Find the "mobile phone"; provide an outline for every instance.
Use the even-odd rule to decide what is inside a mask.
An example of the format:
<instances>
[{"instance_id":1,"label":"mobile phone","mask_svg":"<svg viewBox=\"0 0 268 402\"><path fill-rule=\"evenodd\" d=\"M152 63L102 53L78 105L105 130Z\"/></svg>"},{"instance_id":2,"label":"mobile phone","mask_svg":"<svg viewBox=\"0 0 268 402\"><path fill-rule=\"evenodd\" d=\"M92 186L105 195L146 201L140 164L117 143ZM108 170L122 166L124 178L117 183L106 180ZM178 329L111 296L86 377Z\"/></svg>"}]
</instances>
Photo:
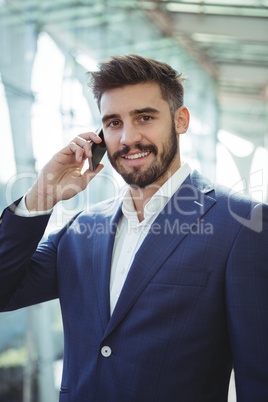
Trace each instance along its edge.
<instances>
[{"instance_id":1,"label":"mobile phone","mask_svg":"<svg viewBox=\"0 0 268 402\"><path fill-rule=\"evenodd\" d=\"M88 159L89 163L89 166L90 170L95 171L97 167L104 155L106 151L106 146L104 140L103 131L101 128L97 131L97 135L102 139L102 142L97 144L98 143L93 142L92 145L91 149L92 151L92 158L90 158Z\"/></svg>"}]
</instances>

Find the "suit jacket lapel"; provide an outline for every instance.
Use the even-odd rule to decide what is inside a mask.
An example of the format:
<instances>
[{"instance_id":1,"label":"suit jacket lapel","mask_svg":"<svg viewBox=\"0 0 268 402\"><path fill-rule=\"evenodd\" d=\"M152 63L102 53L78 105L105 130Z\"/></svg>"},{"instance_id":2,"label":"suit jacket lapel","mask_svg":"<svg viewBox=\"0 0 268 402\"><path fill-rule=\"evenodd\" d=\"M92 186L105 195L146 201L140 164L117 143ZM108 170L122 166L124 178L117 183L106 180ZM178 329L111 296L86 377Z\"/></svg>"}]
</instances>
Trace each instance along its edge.
<instances>
[{"instance_id":1,"label":"suit jacket lapel","mask_svg":"<svg viewBox=\"0 0 268 402\"><path fill-rule=\"evenodd\" d=\"M103 328L105 330L110 319L110 275L113 246L118 222L122 213L121 211L121 207L116 209L115 214L111 217L104 217L97 223L98 227L96 225L93 241L94 241L93 256L94 265L93 270L93 276L96 288L99 310Z\"/></svg>"},{"instance_id":2,"label":"suit jacket lapel","mask_svg":"<svg viewBox=\"0 0 268 402\"><path fill-rule=\"evenodd\" d=\"M212 187L205 181L201 181L195 171L184 183L174 195L153 223L149 232L137 253L134 260L112 316L105 333L105 337L115 328L127 313L148 283L168 258L171 253L191 230L191 229L214 204L216 200L204 194L212 190ZM199 189L195 186L199 183Z\"/></svg>"}]
</instances>

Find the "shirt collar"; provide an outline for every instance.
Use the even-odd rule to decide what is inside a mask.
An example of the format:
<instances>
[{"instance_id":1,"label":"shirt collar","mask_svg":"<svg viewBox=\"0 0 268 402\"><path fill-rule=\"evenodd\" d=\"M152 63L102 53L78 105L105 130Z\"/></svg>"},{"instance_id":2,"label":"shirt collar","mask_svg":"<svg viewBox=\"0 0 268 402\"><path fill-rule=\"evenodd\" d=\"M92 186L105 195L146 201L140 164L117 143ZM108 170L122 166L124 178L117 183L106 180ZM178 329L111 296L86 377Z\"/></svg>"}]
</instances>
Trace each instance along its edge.
<instances>
[{"instance_id":1,"label":"shirt collar","mask_svg":"<svg viewBox=\"0 0 268 402\"><path fill-rule=\"evenodd\" d=\"M164 207L170 199L182 184L190 173L191 173L191 169L188 163L183 163L183 165L161 186L146 205L144 211L144 220L147 224L149 220L150 220L157 216L158 214ZM128 220L134 224L138 224L139 223L137 215L132 198L129 187L128 187L123 195L122 200L122 211L124 215Z\"/></svg>"}]
</instances>

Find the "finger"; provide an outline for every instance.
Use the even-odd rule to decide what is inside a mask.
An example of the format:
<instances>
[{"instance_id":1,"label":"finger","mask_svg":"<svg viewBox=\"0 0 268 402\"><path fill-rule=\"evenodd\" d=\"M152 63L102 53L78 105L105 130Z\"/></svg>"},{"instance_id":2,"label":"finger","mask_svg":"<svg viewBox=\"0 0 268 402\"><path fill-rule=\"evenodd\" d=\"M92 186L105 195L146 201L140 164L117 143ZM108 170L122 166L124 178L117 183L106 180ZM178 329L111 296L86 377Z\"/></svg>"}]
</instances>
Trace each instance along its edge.
<instances>
[{"instance_id":1,"label":"finger","mask_svg":"<svg viewBox=\"0 0 268 402\"><path fill-rule=\"evenodd\" d=\"M96 176L104 167L104 165L100 163L99 165L98 163L98 165L95 171L94 172Z\"/></svg>"},{"instance_id":2,"label":"finger","mask_svg":"<svg viewBox=\"0 0 268 402\"><path fill-rule=\"evenodd\" d=\"M68 144L67 151L67 153L70 149L70 152L75 154L76 161L79 163L86 159L87 158L91 158L92 156L91 146L91 142L86 141L80 138L76 137L72 142Z\"/></svg>"},{"instance_id":3,"label":"finger","mask_svg":"<svg viewBox=\"0 0 268 402\"><path fill-rule=\"evenodd\" d=\"M76 137L75 138L79 137L87 141L91 141L99 143L100 141L100 137L96 134L98 133L92 132L85 132L87 133L82 133L80 134Z\"/></svg>"},{"instance_id":4,"label":"finger","mask_svg":"<svg viewBox=\"0 0 268 402\"><path fill-rule=\"evenodd\" d=\"M98 143L102 141L98 135L94 133L87 133L89 134L90 134L90 138L88 141L88 137L85 132L84 135L85 138L84 138L80 135L74 138L74 139L72 142L78 145L82 148L84 149L84 158L90 158L92 157L92 153L91 148L92 142L94 142Z\"/></svg>"},{"instance_id":5,"label":"finger","mask_svg":"<svg viewBox=\"0 0 268 402\"><path fill-rule=\"evenodd\" d=\"M80 163L83 161L84 149L75 143L74 142L70 142L67 147L63 150L64 153L64 150L66 154L74 154L76 162L79 163Z\"/></svg>"},{"instance_id":6,"label":"finger","mask_svg":"<svg viewBox=\"0 0 268 402\"><path fill-rule=\"evenodd\" d=\"M83 177L86 179L87 185L104 167L104 165L100 163L97 167L95 171L90 171L92 170L88 169L83 173Z\"/></svg>"},{"instance_id":7,"label":"finger","mask_svg":"<svg viewBox=\"0 0 268 402\"><path fill-rule=\"evenodd\" d=\"M82 154L83 158L87 158L91 156L92 152L91 151L91 145L92 141L91 140L89 141L82 138L78 136L77 137L76 136L72 142L72 144L74 144L84 150ZM81 154L79 151L79 156L81 156Z\"/></svg>"}]
</instances>

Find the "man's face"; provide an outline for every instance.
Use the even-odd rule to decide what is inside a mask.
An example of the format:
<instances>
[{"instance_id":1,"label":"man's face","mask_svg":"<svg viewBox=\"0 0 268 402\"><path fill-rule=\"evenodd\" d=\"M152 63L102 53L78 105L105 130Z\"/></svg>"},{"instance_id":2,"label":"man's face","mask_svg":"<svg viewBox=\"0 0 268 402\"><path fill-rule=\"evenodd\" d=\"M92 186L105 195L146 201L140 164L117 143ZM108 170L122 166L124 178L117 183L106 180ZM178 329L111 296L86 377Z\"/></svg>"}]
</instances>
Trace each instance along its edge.
<instances>
[{"instance_id":1,"label":"man's face","mask_svg":"<svg viewBox=\"0 0 268 402\"><path fill-rule=\"evenodd\" d=\"M104 136L107 148L108 156L112 165L128 184L142 188L154 183L162 184L172 174L178 169L180 162L178 146L178 138L175 129L175 125L170 113L169 104L162 98L160 87L154 83L145 83L108 90L104 93L101 100L101 113L103 124Z\"/></svg>"}]
</instances>

